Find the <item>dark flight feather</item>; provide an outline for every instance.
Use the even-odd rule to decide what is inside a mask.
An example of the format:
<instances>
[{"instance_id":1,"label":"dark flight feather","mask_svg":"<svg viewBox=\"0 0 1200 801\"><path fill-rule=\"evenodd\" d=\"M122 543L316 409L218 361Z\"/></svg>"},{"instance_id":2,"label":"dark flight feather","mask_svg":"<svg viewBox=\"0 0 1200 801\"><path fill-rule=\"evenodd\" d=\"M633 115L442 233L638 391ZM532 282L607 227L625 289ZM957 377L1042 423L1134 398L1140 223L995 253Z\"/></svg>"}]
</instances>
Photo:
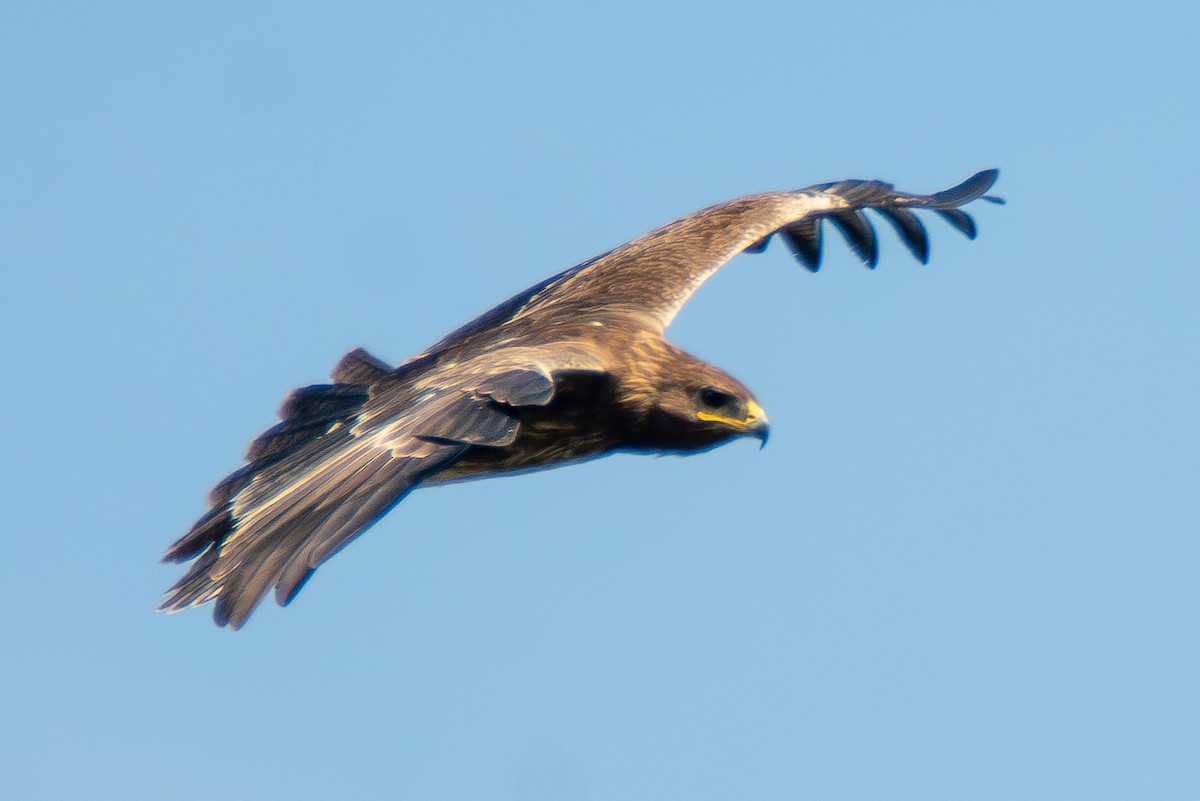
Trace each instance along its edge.
<instances>
[{"instance_id":1,"label":"dark flight feather","mask_svg":"<svg viewBox=\"0 0 1200 801\"><path fill-rule=\"evenodd\" d=\"M821 219L814 216L783 228L780 232L789 248L797 259L812 272L817 272L820 267L822 251L822 238Z\"/></svg>"},{"instance_id":2,"label":"dark flight feather","mask_svg":"<svg viewBox=\"0 0 1200 801\"><path fill-rule=\"evenodd\" d=\"M771 239L771 235L768 235L746 247L744 252L754 254L763 253L767 248Z\"/></svg>"},{"instance_id":3,"label":"dark flight feather","mask_svg":"<svg viewBox=\"0 0 1200 801\"><path fill-rule=\"evenodd\" d=\"M877 212L892 224L902 241L917 260L924 264L928 264L929 254L929 243L927 234L923 225L916 215L902 208L888 207L878 207Z\"/></svg>"},{"instance_id":4,"label":"dark flight feather","mask_svg":"<svg viewBox=\"0 0 1200 801\"><path fill-rule=\"evenodd\" d=\"M956 229L969 239L975 239L977 234L977 229L974 220L969 214L958 209L936 209L935 212L949 223Z\"/></svg>"},{"instance_id":5,"label":"dark flight feather","mask_svg":"<svg viewBox=\"0 0 1200 801\"><path fill-rule=\"evenodd\" d=\"M874 269L878 261L878 242L873 228L863 213L859 211L854 211L843 213L836 213L830 216L830 220L833 224L844 236L856 254L868 269Z\"/></svg>"},{"instance_id":6,"label":"dark flight feather","mask_svg":"<svg viewBox=\"0 0 1200 801\"><path fill-rule=\"evenodd\" d=\"M958 185L942 191L934 193L926 197L924 205L935 208L955 208L985 196L988 191L998 178L998 169L980 171Z\"/></svg>"}]
</instances>

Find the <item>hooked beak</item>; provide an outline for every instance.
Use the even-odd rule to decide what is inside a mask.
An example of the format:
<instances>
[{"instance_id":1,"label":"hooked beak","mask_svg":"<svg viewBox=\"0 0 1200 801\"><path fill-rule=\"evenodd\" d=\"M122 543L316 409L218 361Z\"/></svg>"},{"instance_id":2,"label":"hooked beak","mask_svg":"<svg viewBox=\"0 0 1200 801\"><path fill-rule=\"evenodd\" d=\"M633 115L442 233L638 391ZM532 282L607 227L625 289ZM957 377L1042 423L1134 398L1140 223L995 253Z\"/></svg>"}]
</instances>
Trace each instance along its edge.
<instances>
[{"instance_id":1,"label":"hooked beak","mask_svg":"<svg viewBox=\"0 0 1200 801\"><path fill-rule=\"evenodd\" d=\"M764 410L754 401L749 401L747 408L747 417L744 422L746 435L755 437L760 440L760 450L765 447L769 437L769 420Z\"/></svg>"},{"instance_id":2,"label":"hooked beak","mask_svg":"<svg viewBox=\"0 0 1200 801\"><path fill-rule=\"evenodd\" d=\"M732 428L741 434L758 438L760 442L760 449L765 446L769 433L769 422L765 412L757 403L751 400L747 402L746 417L742 419L731 418L702 411L696 414L699 419L707 421L718 422Z\"/></svg>"}]
</instances>

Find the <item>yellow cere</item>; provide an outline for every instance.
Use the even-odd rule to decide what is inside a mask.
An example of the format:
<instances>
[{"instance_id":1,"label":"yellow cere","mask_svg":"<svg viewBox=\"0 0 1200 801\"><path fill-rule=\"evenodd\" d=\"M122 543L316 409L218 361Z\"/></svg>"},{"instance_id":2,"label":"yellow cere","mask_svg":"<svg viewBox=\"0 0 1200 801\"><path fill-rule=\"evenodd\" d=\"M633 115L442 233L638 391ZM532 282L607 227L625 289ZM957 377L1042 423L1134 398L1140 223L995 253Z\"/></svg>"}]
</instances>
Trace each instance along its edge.
<instances>
[{"instance_id":1,"label":"yellow cere","mask_svg":"<svg viewBox=\"0 0 1200 801\"><path fill-rule=\"evenodd\" d=\"M709 413L701 411L696 413L700 419L707 421L720 422L729 425L734 428L745 429L766 417L765 412L758 404L753 401L749 401L747 405L747 416L745 420L739 420Z\"/></svg>"}]
</instances>

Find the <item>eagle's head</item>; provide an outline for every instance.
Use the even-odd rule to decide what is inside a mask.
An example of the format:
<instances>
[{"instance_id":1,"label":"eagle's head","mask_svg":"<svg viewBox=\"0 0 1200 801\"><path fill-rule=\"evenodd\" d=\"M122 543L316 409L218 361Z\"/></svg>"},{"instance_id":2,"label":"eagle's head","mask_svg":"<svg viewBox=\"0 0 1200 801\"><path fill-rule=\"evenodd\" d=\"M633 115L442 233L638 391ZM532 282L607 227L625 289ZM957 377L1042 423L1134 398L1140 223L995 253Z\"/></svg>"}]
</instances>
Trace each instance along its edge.
<instances>
[{"instance_id":1,"label":"eagle's head","mask_svg":"<svg viewBox=\"0 0 1200 801\"><path fill-rule=\"evenodd\" d=\"M644 436L648 450L687 452L705 450L742 436L756 437L765 446L769 431L767 415L744 384L724 371L689 354L672 348L671 358L661 360L648 378L646 390L640 399L646 407Z\"/></svg>"}]
</instances>

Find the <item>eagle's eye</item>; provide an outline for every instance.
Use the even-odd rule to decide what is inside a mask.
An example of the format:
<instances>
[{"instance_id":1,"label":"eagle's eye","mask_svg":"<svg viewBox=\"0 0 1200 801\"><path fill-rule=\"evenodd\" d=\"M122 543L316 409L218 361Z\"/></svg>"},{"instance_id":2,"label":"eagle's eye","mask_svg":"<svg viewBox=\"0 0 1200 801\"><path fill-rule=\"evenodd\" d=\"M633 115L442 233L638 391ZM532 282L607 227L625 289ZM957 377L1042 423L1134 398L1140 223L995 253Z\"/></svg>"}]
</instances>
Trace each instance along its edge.
<instances>
[{"instance_id":1,"label":"eagle's eye","mask_svg":"<svg viewBox=\"0 0 1200 801\"><path fill-rule=\"evenodd\" d=\"M711 409L720 409L733 400L733 396L720 390L710 387L705 387L700 390L699 397L702 404Z\"/></svg>"}]
</instances>

